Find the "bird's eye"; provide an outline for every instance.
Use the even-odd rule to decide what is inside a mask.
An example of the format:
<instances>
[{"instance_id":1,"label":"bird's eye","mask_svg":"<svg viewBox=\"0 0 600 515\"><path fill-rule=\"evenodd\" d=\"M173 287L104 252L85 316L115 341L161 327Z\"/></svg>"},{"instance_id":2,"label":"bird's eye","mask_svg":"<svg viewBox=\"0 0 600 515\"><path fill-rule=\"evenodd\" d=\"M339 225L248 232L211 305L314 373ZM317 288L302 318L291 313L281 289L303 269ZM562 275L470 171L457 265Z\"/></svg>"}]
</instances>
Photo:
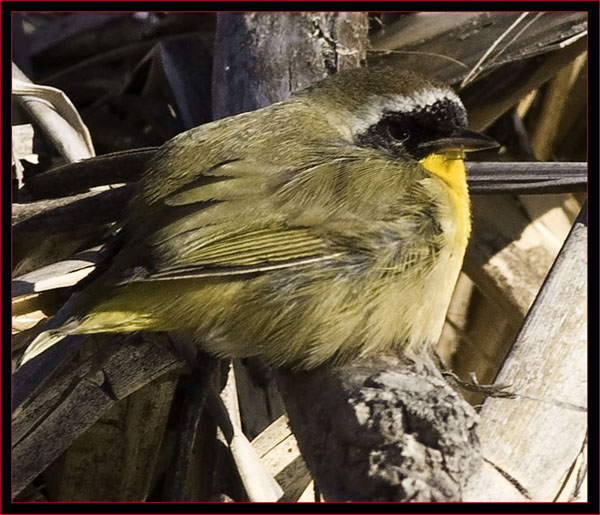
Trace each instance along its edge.
<instances>
[{"instance_id":1,"label":"bird's eye","mask_svg":"<svg viewBox=\"0 0 600 515\"><path fill-rule=\"evenodd\" d=\"M407 141L410 137L410 132L408 128L405 124L394 121L391 121L388 125L388 132L391 137L399 142L403 142Z\"/></svg>"}]
</instances>

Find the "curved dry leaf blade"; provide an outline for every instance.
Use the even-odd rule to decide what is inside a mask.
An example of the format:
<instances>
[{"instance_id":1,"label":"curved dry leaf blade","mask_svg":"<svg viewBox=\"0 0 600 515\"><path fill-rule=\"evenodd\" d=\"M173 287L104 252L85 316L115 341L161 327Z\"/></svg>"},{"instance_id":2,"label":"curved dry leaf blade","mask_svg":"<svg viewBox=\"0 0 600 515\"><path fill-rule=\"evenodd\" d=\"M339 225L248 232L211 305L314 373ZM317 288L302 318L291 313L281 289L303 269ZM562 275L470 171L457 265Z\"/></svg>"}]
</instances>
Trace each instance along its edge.
<instances>
[{"instance_id":1,"label":"curved dry leaf blade","mask_svg":"<svg viewBox=\"0 0 600 515\"><path fill-rule=\"evenodd\" d=\"M55 145L63 157L70 161L75 161L96 156L89 131L69 98L60 90L52 87L39 85L31 83L23 73L13 64L12 92L16 99L30 114L36 121Z\"/></svg>"}]
</instances>

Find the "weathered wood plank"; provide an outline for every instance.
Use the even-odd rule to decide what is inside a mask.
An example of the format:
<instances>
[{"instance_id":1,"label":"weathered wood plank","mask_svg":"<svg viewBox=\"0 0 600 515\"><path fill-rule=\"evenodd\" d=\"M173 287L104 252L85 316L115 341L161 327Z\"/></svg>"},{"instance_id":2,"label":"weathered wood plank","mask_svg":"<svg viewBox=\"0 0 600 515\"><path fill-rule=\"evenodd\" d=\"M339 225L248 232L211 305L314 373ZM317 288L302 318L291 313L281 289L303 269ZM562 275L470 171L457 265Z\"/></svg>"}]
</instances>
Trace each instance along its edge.
<instances>
[{"instance_id":1,"label":"weathered wood plank","mask_svg":"<svg viewBox=\"0 0 600 515\"><path fill-rule=\"evenodd\" d=\"M16 437L13 442L13 489L15 496L55 459L66 450L73 441L95 423L106 410L141 387L164 374L181 366L181 361L164 348L148 341L136 342L131 337L124 341L113 341L103 346L98 354L93 356L79 367L65 376L57 378L55 391L52 383L47 384L43 397L51 396L53 403L40 405L43 398L35 399L16 413L14 423ZM33 417L28 413L35 411Z\"/></svg>"},{"instance_id":2,"label":"weathered wood plank","mask_svg":"<svg viewBox=\"0 0 600 515\"><path fill-rule=\"evenodd\" d=\"M251 443L260 457L267 471L274 477L284 491L283 501L297 501L312 480L311 476L302 457L296 440L289 426L287 415L282 415L257 436Z\"/></svg>"},{"instance_id":3,"label":"weathered wood plank","mask_svg":"<svg viewBox=\"0 0 600 515\"><path fill-rule=\"evenodd\" d=\"M479 434L485 459L516 480L521 487L520 493L492 466L488 466L471 480L464 499L474 501L530 500L541 501L554 501L563 490L563 485L579 472L570 468L581 453L587 432L587 416L585 409L587 402L587 297L586 293L587 239L586 208L580 214L531 309L512 349L497 378L498 383L511 385L511 389L520 395L514 399L488 399L482 408Z\"/></svg>"},{"instance_id":4,"label":"weathered wood plank","mask_svg":"<svg viewBox=\"0 0 600 515\"><path fill-rule=\"evenodd\" d=\"M91 427L74 441L62 458L48 468L44 476L53 500L62 501L144 501L147 497L157 456L170 408L177 378L166 374L116 403Z\"/></svg>"},{"instance_id":5,"label":"weathered wood plank","mask_svg":"<svg viewBox=\"0 0 600 515\"><path fill-rule=\"evenodd\" d=\"M188 500L192 490L189 481L194 471L194 459L199 438L198 429L201 417L204 411L206 399L217 368L217 361L213 358L198 352L197 356L188 356L187 360L189 373L181 378L184 392L182 404L177 421L172 455L166 473L166 478L162 494L163 501L177 501ZM177 348L182 349L186 347L193 353L194 340L185 335L172 336Z\"/></svg>"}]
</instances>

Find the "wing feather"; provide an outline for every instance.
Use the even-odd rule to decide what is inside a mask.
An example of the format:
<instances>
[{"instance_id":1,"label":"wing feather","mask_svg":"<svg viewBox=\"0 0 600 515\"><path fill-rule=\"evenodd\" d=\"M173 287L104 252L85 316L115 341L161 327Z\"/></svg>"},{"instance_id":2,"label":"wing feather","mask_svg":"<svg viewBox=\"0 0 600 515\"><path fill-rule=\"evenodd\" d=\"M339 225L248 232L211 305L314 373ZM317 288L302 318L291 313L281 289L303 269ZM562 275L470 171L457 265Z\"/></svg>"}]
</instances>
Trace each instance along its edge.
<instances>
[{"instance_id":1,"label":"wing feather","mask_svg":"<svg viewBox=\"0 0 600 515\"><path fill-rule=\"evenodd\" d=\"M398 247L415 248L415 242L401 240L414 238L415 209L433 205L426 197L426 189L404 191L401 185L416 184L427 175L416 167L393 162L366 149L333 147L323 147L323 154L305 157L301 167L283 166L278 171L272 163L240 159L229 159L195 175L188 183L181 184L153 204L155 226L145 239L146 273L132 275L131 280L164 280L182 278L253 274L286 268L301 266L326 260L353 261L348 256L354 252L365 254L381 252L376 245L389 245L398 260ZM376 230L389 232L390 238L373 235L365 237ZM181 210L182 216L173 216L174 210ZM416 174L414 178L407 179L406 173ZM167 221L161 225L162 214Z\"/></svg>"}]
</instances>

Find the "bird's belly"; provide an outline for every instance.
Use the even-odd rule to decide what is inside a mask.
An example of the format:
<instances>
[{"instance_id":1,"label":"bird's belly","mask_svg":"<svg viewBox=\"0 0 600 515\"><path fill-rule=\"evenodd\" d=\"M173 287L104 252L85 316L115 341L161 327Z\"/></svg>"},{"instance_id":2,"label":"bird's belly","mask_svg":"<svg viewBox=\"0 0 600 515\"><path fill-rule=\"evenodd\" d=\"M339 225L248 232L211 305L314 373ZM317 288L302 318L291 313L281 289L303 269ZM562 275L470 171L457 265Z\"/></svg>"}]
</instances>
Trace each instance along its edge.
<instances>
[{"instance_id":1,"label":"bird's belly","mask_svg":"<svg viewBox=\"0 0 600 515\"><path fill-rule=\"evenodd\" d=\"M213 329L203 338L210 352L240 357L261 354L274 364L310 368L329 360L340 360L386 352L414 355L436 343L441 332L447 309L462 262L462 253L454 253L442 248L434 265L425 273L410 278L407 274L383 275L377 278L323 268L321 277L313 270L305 275L297 271L292 275L281 275L278 280L263 278L248 287L248 297L240 290L239 303L221 322L211 324Z\"/></svg>"},{"instance_id":2,"label":"bird's belly","mask_svg":"<svg viewBox=\"0 0 600 515\"><path fill-rule=\"evenodd\" d=\"M439 339L445 320L448 308L462 265L463 253L453 253L447 250L441 252L438 260L423 282L423 286L413 293L409 309L403 309L402 304L406 304L406 300L398 303L397 323L399 328L409 328L407 334L400 337L397 343L403 347L404 354L416 354L425 348L436 344Z\"/></svg>"}]
</instances>

